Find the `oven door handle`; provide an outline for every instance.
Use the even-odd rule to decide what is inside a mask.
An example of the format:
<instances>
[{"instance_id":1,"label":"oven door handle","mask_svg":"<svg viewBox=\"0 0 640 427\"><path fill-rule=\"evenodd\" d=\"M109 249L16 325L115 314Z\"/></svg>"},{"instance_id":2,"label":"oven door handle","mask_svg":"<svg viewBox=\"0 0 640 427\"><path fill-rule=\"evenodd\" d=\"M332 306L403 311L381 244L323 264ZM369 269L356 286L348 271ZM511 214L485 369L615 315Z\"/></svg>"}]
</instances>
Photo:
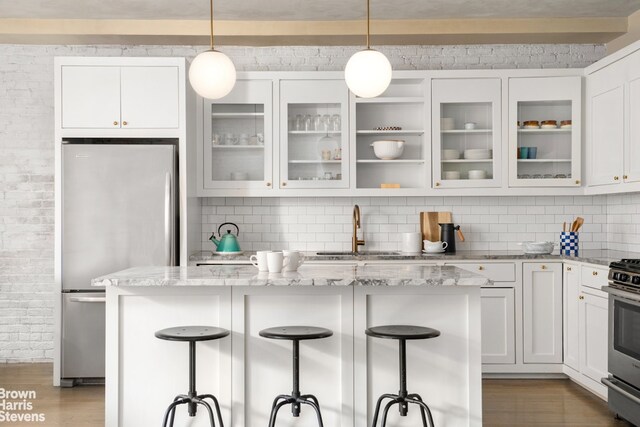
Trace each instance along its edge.
<instances>
[{"instance_id":1,"label":"oven door handle","mask_svg":"<svg viewBox=\"0 0 640 427\"><path fill-rule=\"evenodd\" d=\"M603 286L601 290L615 297L621 298L627 300L636 304L636 305L640 305L640 295L630 292L623 291L621 290L615 289L609 286Z\"/></svg>"},{"instance_id":2,"label":"oven door handle","mask_svg":"<svg viewBox=\"0 0 640 427\"><path fill-rule=\"evenodd\" d=\"M601 381L604 385L613 390L619 393L630 400L639 405L640 405L640 398L623 389L614 378L609 377L607 378L602 378Z\"/></svg>"}]
</instances>

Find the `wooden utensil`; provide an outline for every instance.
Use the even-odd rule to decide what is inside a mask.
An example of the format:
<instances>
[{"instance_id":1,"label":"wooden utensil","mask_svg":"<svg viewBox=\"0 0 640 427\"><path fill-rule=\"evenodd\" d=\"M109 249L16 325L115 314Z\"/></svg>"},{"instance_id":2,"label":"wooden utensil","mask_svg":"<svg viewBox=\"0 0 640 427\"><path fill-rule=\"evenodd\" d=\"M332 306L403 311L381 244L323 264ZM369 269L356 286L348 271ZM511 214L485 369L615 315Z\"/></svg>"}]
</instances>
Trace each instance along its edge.
<instances>
[{"instance_id":1,"label":"wooden utensil","mask_svg":"<svg viewBox=\"0 0 640 427\"><path fill-rule=\"evenodd\" d=\"M440 223L452 223L452 212L420 212L420 223L422 236L423 240L436 241L440 241Z\"/></svg>"},{"instance_id":2,"label":"wooden utensil","mask_svg":"<svg viewBox=\"0 0 640 427\"><path fill-rule=\"evenodd\" d=\"M563 226L562 231L565 232L566 232L566 222L567 221L563 222Z\"/></svg>"},{"instance_id":3,"label":"wooden utensil","mask_svg":"<svg viewBox=\"0 0 640 427\"><path fill-rule=\"evenodd\" d=\"M578 231L584 223L584 218L580 217L577 217L574 223L573 231L575 232L579 232Z\"/></svg>"}]
</instances>

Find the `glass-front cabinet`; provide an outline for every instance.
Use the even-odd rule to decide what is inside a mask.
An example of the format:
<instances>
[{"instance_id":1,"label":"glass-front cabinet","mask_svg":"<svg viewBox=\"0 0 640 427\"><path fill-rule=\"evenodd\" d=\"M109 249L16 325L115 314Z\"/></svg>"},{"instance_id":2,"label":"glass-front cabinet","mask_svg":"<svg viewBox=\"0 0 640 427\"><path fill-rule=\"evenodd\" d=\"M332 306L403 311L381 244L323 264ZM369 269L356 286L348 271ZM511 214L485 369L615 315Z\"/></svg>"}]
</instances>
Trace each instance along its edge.
<instances>
[{"instance_id":1,"label":"glass-front cabinet","mask_svg":"<svg viewBox=\"0 0 640 427\"><path fill-rule=\"evenodd\" d=\"M204 189L272 189L272 170L273 82L269 80L238 80L230 94L218 100L203 99L203 132L204 140L202 152L203 165L202 170Z\"/></svg>"},{"instance_id":2,"label":"glass-front cabinet","mask_svg":"<svg viewBox=\"0 0 640 427\"><path fill-rule=\"evenodd\" d=\"M343 80L280 80L280 188L349 188L348 99L348 88Z\"/></svg>"},{"instance_id":3,"label":"glass-front cabinet","mask_svg":"<svg viewBox=\"0 0 640 427\"><path fill-rule=\"evenodd\" d=\"M569 77L509 78L509 186L547 187L558 186L579 186L581 181L580 172L580 132L581 78L574 76Z\"/></svg>"},{"instance_id":4,"label":"glass-front cabinet","mask_svg":"<svg viewBox=\"0 0 640 427\"><path fill-rule=\"evenodd\" d=\"M433 184L434 188L498 187L501 183L501 80L496 78L485 79L433 79L432 84L432 116Z\"/></svg>"}]
</instances>

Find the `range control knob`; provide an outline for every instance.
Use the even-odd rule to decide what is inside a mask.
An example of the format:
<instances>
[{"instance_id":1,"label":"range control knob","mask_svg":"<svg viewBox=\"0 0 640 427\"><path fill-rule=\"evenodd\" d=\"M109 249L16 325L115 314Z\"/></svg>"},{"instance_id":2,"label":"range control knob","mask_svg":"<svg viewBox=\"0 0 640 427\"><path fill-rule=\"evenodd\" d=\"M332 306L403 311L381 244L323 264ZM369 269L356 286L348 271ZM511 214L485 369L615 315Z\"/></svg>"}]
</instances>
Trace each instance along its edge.
<instances>
[{"instance_id":1,"label":"range control knob","mask_svg":"<svg viewBox=\"0 0 640 427\"><path fill-rule=\"evenodd\" d=\"M640 276L634 276L632 279L632 283L635 285L640 285Z\"/></svg>"},{"instance_id":2,"label":"range control knob","mask_svg":"<svg viewBox=\"0 0 640 427\"><path fill-rule=\"evenodd\" d=\"M629 279L630 278L628 274L624 273L619 273L619 280L622 282L627 282Z\"/></svg>"},{"instance_id":3,"label":"range control knob","mask_svg":"<svg viewBox=\"0 0 640 427\"><path fill-rule=\"evenodd\" d=\"M618 280L619 280L620 273L616 272L615 271L612 275L612 279L617 281Z\"/></svg>"}]
</instances>

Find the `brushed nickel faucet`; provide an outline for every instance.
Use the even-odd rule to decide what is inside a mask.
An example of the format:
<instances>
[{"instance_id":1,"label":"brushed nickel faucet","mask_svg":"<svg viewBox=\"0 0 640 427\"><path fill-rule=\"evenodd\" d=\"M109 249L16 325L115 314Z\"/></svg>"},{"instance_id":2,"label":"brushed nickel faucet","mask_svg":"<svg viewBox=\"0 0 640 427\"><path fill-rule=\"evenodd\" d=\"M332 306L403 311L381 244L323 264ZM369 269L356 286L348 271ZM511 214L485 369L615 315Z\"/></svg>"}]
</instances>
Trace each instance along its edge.
<instances>
[{"instance_id":1,"label":"brushed nickel faucet","mask_svg":"<svg viewBox=\"0 0 640 427\"><path fill-rule=\"evenodd\" d=\"M365 239L359 240L357 236L357 231L361 226L361 221L360 208L356 203L353 210L353 224L352 247L352 252L356 254L358 253L358 246L365 246Z\"/></svg>"}]
</instances>

